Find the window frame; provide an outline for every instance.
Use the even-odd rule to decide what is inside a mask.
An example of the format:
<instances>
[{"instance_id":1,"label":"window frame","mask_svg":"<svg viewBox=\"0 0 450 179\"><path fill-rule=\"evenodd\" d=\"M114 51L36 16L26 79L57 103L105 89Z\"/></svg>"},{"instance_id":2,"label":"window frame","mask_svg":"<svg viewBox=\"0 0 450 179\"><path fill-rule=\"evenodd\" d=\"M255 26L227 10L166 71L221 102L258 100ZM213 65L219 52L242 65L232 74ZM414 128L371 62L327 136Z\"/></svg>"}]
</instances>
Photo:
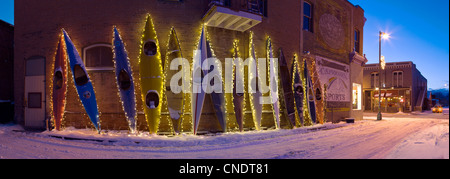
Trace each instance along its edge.
<instances>
[{"instance_id":1,"label":"window frame","mask_svg":"<svg viewBox=\"0 0 450 179\"><path fill-rule=\"evenodd\" d=\"M371 75L371 87L373 88L377 88L379 87L379 83L380 77L379 72L372 72Z\"/></svg>"},{"instance_id":2,"label":"window frame","mask_svg":"<svg viewBox=\"0 0 450 179\"><path fill-rule=\"evenodd\" d=\"M403 83L404 79L403 74L404 76L404 72L400 70L396 70L398 71L393 71L392 74L393 77L392 78L393 87L403 87ZM401 83L398 82L400 82L399 78L400 80L400 73L401 75Z\"/></svg>"},{"instance_id":3,"label":"window frame","mask_svg":"<svg viewBox=\"0 0 450 179\"><path fill-rule=\"evenodd\" d=\"M307 1L304 1L303 4L303 13L302 15L303 19L302 30L308 31L309 32L313 32L313 8L314 10L313 4ZM305 4L308 4L310 8L309 7L310 14L308 15L310 16L306 15L305 10ZM305 28L305 18L309 19L308 26L308 28Z\"/></svg>"},{"instance_id":4,"label":"window frame","mask_svg":"<svg viewBox=\"0 0 450 179\"><path fill-rule=\"evenodd\" d=\"M94 48L99 47L106 47L111 48L111 53L113 50L113 46L111 44L105 43L97 43L88 46L84 48L83 49L83 63L84 63L86 67L86 71L114 71L114 66L110 67L91 67L87 66L86 60L87 56L87 51ZM114 58L114 53L112 57ZM115 59L110 59L113 60Z\"/></svg>"},{"instance_id":5,"label":"window frame","mask_svg":"<svg viewBox=\"0 0 450 179\"><path fill-rule=\"evenodd\" d=\"M42 109L42 92L29 92L28 95L27 108L34 109ZM34 106L35 105L29 105L31 104L30 101L32 101L31 98L32 95L38 95L39 97L38 103L39 101L39 107L38 105Z\"/></svg>"}]
</instances>

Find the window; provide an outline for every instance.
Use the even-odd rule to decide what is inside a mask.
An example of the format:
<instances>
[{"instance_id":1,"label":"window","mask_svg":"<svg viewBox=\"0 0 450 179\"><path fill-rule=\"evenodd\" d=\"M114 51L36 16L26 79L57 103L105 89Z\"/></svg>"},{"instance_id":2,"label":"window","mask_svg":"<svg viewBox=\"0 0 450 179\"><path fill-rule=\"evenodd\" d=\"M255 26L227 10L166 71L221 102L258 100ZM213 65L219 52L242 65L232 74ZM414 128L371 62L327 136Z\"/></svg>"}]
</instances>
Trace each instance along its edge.
<instances>
[{"instance_id":1,"label":"window","mask_svg":"<svg viewBox=\"0 0 450 179\"><path fill-rule=\"evenodd\" d=\"M84 61L87 70L104 71L104 70L108 71L112 71L114 68L113 55L112 46L109 44L95 44L84 48L83 53Z\"/></svg>"},{"instance_id":2,"label":"window","mask_svg":"<svg viewBox=\"0 0 450 179\"><path fill-rule=\"evenodd\" d=\"M360 41L360 36L361 38L360 33L360 31L356 29L355 28L354 36L355 34L354 40L354 44L355 52L359 53L360 54L361 54Z\"/></svg>"},{"instance_id":3,"label":"window","mask_svg":"<svg viewBox=\"0 0 450 179\"><path fill-rule=\"evenodd\" d=\"M259 0L259 7L260 15L261 13L264 17L268 17L268 1L266 0Z\"/></svg>"},{"instance_id":4,"label":"window","mask_svg":"<svg viewBox=\"0 0 450 179\"><path fill-rule=\"evenodd\" d=\"M38 109L42 108L42 93L28 93L28 108L40 108Z\"/></svg>"},{"instance_id":5,"label":"window","mask_svg":"<svg viewBox=\"0 0 450 179\"><path fill-rule=\"evenodd\" d=\"M223 6L230 7L231 3L230 4L230 0L210 0L210 6L215 5L219 5Z\"/></svg>"},{"instance_id":6,"label":"window","mask_svg":"<svg viewBox=\"0 0 450 179\"><path fill-rule=\"evenodd\" d=\"M394 71L393 73L393 77L392 86L395 87L403 87L403 72L401 71Z\"/></svg>"},{"instance_id":7,"label":"window","mask_svg":"<svg viewBox=\"0 0 450 179\"><path fill-rule=\"evenodd\" d=\"M352 97L353 95L352 105L354 110L361 110L362 108L362 85L360 84L353 83L353 90Z\"/></svg>"},{"instance_id":8,"label":"window","mask_svg":"<svg viewBox=\"0 0 450 179\"><path fill-rule=\"evenodd\" d=\"M375 72L371 74L371 87L374 88L378 87L379 85L379 76L378 72Z\"/></svg>"},{"instance_id":9,"label":"window","mask_svg":"<svg viewBox=\"0 0 450 179\"><path fill-rule=\"evenodd\" d=\"M312 13L312 5L310 3L306 2L304 2L304 6L303 11L304 9L303 20L303 30L307 30L308 31L313 32Z\"/></svg>"}]
</instances>

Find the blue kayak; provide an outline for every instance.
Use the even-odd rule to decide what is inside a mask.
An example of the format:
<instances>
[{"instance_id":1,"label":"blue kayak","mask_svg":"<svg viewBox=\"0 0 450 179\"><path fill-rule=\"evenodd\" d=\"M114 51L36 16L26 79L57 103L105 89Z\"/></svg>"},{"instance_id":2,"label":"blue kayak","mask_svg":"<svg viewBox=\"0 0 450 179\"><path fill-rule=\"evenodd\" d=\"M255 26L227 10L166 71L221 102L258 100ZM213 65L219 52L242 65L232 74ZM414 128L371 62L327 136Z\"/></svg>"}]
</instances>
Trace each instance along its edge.
<instances>
[{"instance_id":1,"label":"blue kayak","mask_svg":"<svg viewBox=\"0 0 450 179\"><path fill-rule=\"evenodd\" d=\"M299 121L302 127L304 125L303 108L303 99L304 95L301 77L300 75L301 71L299 66L300 64L298 63L298 59L295 55L293 62L292 68L291 68L293 72L292 78L293 80L293 85L294 95L296 107L299 117Z\"/></svg>"},{"instance_id":2,"label":"blue kayak","mask_svg":"<svg viewBox=\"0 0 450 179\"><path fill-rule=\"evenodd\" d=\"M97 131L100 133L100 126L99 113L95 94L92 83L87 72L84 64L76 48L65 30L63 30L64 38L66 46L66 50L72 72L73 79L76 87L77 92L86 112L93 124Z\"/></svg>"},{"instance_id":3,"label":"blue kayak","mask_svg":"<svg viewBox=\"0 0 450 179\"><path fill-rule=\"evenodd\" d=\"M122 103L123 108L128 121L129 126L131 133L136 133L136 115L137 117L136 108L136 102L134 82L132 74L132 71L126 49L121 37L116 27L114 27L114 38L113 45L114 51L115 73L120 96Z\"/></svg>"}]
</instances>

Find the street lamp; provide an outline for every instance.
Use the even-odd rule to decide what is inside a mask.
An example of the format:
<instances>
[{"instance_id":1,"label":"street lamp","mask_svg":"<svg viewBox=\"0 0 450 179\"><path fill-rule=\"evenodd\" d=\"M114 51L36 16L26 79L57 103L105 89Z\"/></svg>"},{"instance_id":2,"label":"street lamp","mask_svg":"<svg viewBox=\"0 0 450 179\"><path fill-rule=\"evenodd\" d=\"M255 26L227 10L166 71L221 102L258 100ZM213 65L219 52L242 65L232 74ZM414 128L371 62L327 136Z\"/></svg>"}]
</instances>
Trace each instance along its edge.
<instances>
[{"instance_id":1,"label":"street lamp","mask_svg":"<svg viewBox=\"0 0 450 179\"><path fill-rule=\"evenodd\" d=\"M386 39L385 40L389 39L390 35L386 33L380 31L379 34L379 69L379 75L378 79L379 83L379 96L378 107L378 111L377 120L382 120L381 107L381 70L384 70L385 66L385 62L384 59L381 54L381 49L382 39Z\"/></svg>"}]
</instances>

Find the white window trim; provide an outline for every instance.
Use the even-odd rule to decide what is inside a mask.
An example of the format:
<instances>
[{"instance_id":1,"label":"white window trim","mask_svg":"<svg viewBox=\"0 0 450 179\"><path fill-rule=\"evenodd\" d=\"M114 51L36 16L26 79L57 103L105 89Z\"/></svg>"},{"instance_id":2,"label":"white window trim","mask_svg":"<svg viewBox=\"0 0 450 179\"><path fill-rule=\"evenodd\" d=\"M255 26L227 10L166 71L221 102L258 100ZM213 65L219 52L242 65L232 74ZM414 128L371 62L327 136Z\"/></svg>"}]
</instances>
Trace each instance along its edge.
<instances>
[{"instance_id":1,"label":"white window trim","mask_svg":"<svg viewBox=\"0 0 450 179\"><path fill-rule=\"evenodd\" d=\"M99 44L95 44L85 47L83 50L83 63L86 65L86 54L87 50L97 47L107 47L112 49L113 48L112 45L104 43L97 43ZM88 67L86 66L86 70L89 71L113 71L114 69L114 67Z\"/></svg>"}]
</instances>

